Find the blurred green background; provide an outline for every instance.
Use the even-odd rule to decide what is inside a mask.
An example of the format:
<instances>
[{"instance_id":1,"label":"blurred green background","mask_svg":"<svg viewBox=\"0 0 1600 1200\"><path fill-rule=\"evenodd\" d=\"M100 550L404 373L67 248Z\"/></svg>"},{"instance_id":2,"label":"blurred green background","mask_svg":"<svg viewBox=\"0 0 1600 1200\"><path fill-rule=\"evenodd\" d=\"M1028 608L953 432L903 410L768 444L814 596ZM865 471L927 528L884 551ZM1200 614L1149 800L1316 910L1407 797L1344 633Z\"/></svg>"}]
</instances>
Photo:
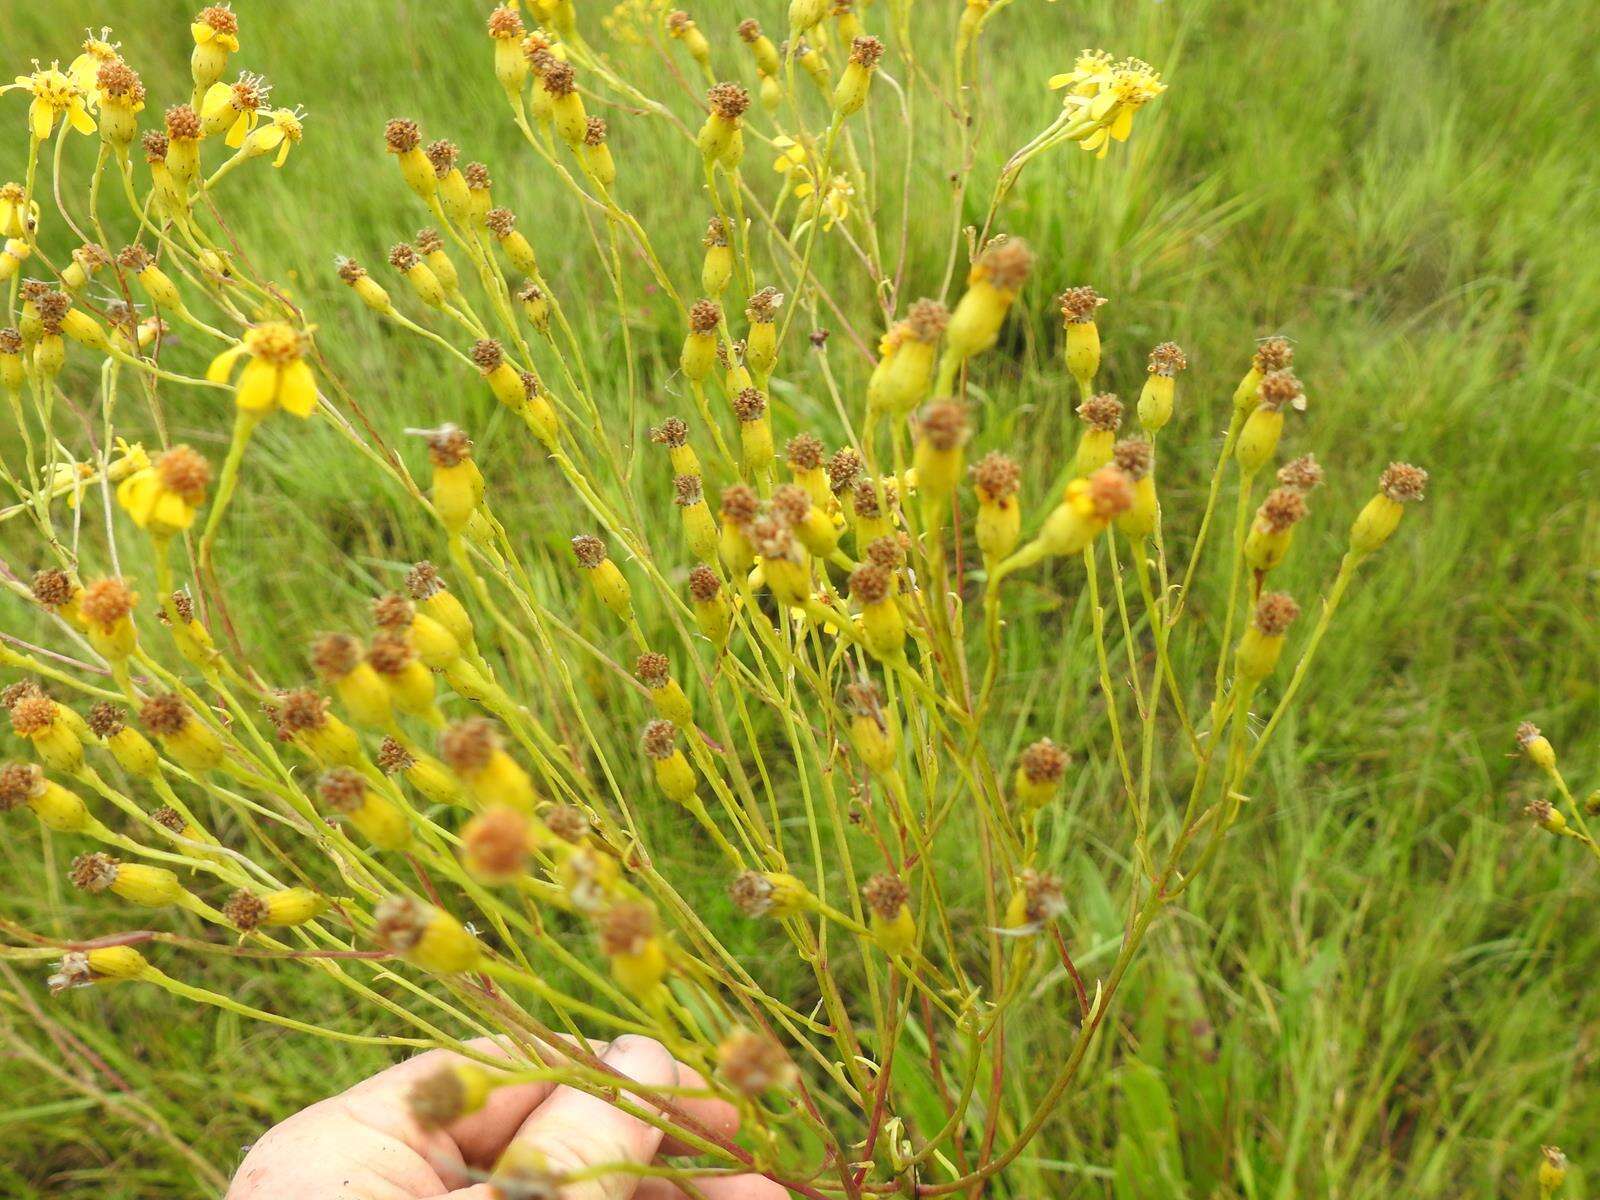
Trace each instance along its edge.
<instances>
[{"instance_id":1,"label":"blurred green background","mask_svg":"<svg viewBox=\"0 0 1600 1200\"><path fill-rule=\"evenodd\" d=\"M997 162L1056 112L1043 81L1092 44L1152 60L1172 87L1105 163L1066 149L1030 167L1000 223L1041 253L1017 326L1014 370L987 363L984 446L1008 446L1043 480L1063 453L1057 430L1070 383L1049 356L1054 291L1087 281L1112 298L1100 319L1112 380L1135 392L1149 345L1172 336L1191 353L1165 475L1169 505L1191 513L1252 339L1279 331L1294 338L1312 404L1304 437L1330 469L1319 517L1300 537L1288 582L1307 601L1336 564L1347 514L1391 457L1423 463L1433 474L1428 501L1358 588L1330 639L1312 697L1266 759L1268 806L1247 815L1225 869L1159 929L1093 1068L1021 1166L1041 1196L1528 1196L1540 1143L1562 1143L1576 1161L1573 1195L1600 1172L1600 1093L1594 1085L1600 957L1596 863L1518 818L1539 785L1511 757L1515 722L1536 719L1565 753L1581 790L1600 785L1600 471L1600 256L1596 256L1600 30L1583 0L1017 1L993 24L979 104L981 161L968 219L978 218ZM260 164L232 179L225 212L260 269L284 281L323 324L318 339L379 428L421 467L401 428L455 418L470 424L490 479L516 480L526 458L477 382L422 344L378 330L331 276L335 252L380 266L385 248L426 221L381 149L383 119L408 114L488 163L590 341L599 377L620 379L617 347L603 286L578 215L521 145L490 72L483 5L435 0L237 0L245 48L235 62L270 76L278 103L307 108L306 138L280 174ZM123 988L47 1001L38 982L0 964L0 1195L129 1198L212 1194L265 1124L385 1063L381 1053L298 1039ZM303 637L362 604L431 532L326 429L270 424L223 540L234 607L283 635L251 650L295 679ZM187 90L188 6L156 0L0 1L0 75L76 54L82 27L109 24L152 90L151 114ZM692 152L649 122L612 114L622 202L642 219L680 278L691 278L704 220ZM58 868L42 870L39 836L18 821L0 841L0 911L52 932L114 928L104 908L63 893ZM1108 963L1118 921L1111 821L1091 822L1071 875L1074 932L1090 973ZM942 274L950 147L936 138L919 147L918 196L937 217L914 224L911 296ZM277 970L245 987L241 1000L340 1020L347 1001L301 974ZM731 25L748 14L780 28L782 5L703 0L693 10L727 73L749 74ZM649 386L667 390L679 330L641 293L631 325ZM572 533L566 503L533 472L504 501L533 541ZM228 428L221 404L188 399L171 411L175 435L220 452ZM24 97L0 96L0 177L22 175ZM1065 1014L1041 1013L1034 1060L1064 1052ZM1042 638L1017 688L1041 687L1060 649ZM31 570L31 550L6 527L0 541L12 569ZM600 3L583 8L582 25L602 44ZM866 312L861 280L840 287ZM27 618L0 600L0 626Z\"/></svg>"}]
</instances>

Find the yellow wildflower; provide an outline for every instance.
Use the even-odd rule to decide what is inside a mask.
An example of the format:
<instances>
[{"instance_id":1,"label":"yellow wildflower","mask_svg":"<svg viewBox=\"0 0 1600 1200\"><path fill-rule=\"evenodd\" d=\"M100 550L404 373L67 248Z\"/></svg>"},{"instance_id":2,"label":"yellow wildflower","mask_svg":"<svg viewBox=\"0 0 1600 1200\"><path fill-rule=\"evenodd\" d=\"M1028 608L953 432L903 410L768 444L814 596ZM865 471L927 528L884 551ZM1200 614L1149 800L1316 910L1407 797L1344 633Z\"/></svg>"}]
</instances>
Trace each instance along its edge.
<instances>
[{"instance_id":1,"label":"yellow wildflower","mask_svg":"<svg viewBox=\"0 0 1600 1200\"><path fill-rule=\"evenodd\" d=\"M81 133L94 133L96 125L88 110L86 92L54 64L48 69L36 69L32 75L19 75L12 84L0 88L0 93L25 88L34 96L29 109L29 129L35 140L48 140L58 120L63 120Z\"/></svg>"},{"instance_id":2,"label":"yellow wildflower","mask_svg":"<svg viewBox=\"0 0 1600 1200\"><path fill-rule=\"evenodd\" d=\"M241 410L263 415L279 407L299 417L308 417L316 405L317 393L315 377L303 358L304 344L303 334L283 322L265 322L250 328L242 341L214 359L206 375L213 383L227 380L240 356L248 354L250 359L239 376L235 389L236 402Z\"/></svg>"},{"instance_id":3,"label":"yellow wildflower","mask_svg":"<svg viewBox=\"0 0 1600 1200\"><path fill-rule=\"evenodd\" d=\"M39 215L38 205L30 200L22 186L14 182L8 182L0 186L0 238L23 238L37 226Z\"/></svg>"},{"instance_id":4,"label":"yellow wildflower","mask_svg":"<svg viewBox=\"0 0 1600 1200\"><path fill-rule=\"evenodd\" d=\"M211 477L210 467L204 458L186 445L178 445L160 455L148 466L131 474L117 486L116 499L139 527L160 536L168 536L189 528L193 523L198 507L204 503L206 489Z\"/></svg>"},{"instance_id":5,"label":"yellow wildflower","mask_svg":"<svg viewBox=\"0 0 1600 1200\"><path fill-rule=\"evenodd\" d=\"M233 84L216 82L206 92L201 103L201 116L207 136L226 130L225 143L232 148L238 149L260 121L260 110L270 91L270 85L259 76L246 72Z\"/></svg>"},{"instance_id":6,"label":"yellow wildflower","mask_svg":"<svg viewBox=\"0 0 1600 1200\"><path fill-rule=\"evenodd\" d=\"M108 28L102 28L98 37L88 30L79 55L70 65L67 72L73 83L86 93L91 93L95 86L100 67L119 60L118 45L108 40L111 32Z\"/></svg>"},{"instance_id":7,"label":"yellow wildflower","mask_svg":"<svg viewBox=\"0 0 1600 1200\"><path fill-rule=\"evenodd\" d=\"M1071 72L1055 74L1048 81L1048 87L1053 90L1068 89L1068 96L1093 96L1111 80L1114 64L1113 57L1106 51L1085 49L1078 57Z\"/></svg>"},{"instance_id":8,"label":"yellow wildflower","mask_svg":"<svg viewBox=\"0 0 1600 1200\"><path fill-rule=\"evenodd\" d=\"M273 162L274 167L282 168L291 149L302 140L304 115L297 110L277 109L268 114L268 123L252 132L244 147L245 153L253 157L266 154L275 149L279 152Z\"/></svg>"}]
</instances>

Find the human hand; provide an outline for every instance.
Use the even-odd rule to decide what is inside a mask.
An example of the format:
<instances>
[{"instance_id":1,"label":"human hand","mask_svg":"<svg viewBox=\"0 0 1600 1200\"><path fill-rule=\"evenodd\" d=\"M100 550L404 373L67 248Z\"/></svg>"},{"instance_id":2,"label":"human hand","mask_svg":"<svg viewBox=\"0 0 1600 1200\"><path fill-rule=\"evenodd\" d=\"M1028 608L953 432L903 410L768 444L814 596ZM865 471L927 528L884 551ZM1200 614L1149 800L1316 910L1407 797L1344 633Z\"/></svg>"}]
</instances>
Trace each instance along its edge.
<instances>
[{"instance_id":1,"label":"human hand","mask_svg":"<svg viewBox=\"0 0 1600 1200\"><path fill-rule=\"evenodd\" d=\"M550 1083L517 1084L495 1089L482 1109L437 1130L420 1124L410 1113L406 1097L415 1083L455 1057L447 1051L430 1051L393 1067L293 1115L267 1132L250 1150L233 1181L225 1200L500 1200L500 1195L481 1179L512 1143L541 1153L558 1176L609 1163L649 1164L659 1158L688 1152L660 1130L584 1092ZM606 1068L649 1087L704 1087L704 1080L693 1070L676 1062L660 1043L643 1037L625 1037L593 1049ZM686 1194L667 1180L620 1172L563 1185L561 1200L686 1200ZM785 1200L786 1189L758 1175L698 1179L694 1186L709 1200ZM682 1109L703 1127L724 1138L736 1133L739 1116L731 1104L708 1098L679 1098ZM479 1039L470 1045L489 1053L501 1053L491 1039Z\"/></svg>"}]
</instances>

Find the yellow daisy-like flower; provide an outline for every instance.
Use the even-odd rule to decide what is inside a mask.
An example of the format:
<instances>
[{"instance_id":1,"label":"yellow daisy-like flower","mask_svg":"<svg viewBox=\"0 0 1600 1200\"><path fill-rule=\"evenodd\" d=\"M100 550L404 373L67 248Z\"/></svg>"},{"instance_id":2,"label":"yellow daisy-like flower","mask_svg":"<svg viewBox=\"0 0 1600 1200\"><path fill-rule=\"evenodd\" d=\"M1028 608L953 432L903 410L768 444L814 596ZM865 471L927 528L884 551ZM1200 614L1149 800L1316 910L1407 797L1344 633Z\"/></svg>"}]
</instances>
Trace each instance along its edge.
<instances>
[{"instance_id":1,"label":"yellow daisy-like flower","mask_svg":"<svg viewBox=\"0 0 1600 1200\"><path fill-rule=\"evenodd\" d=\"M1110 81L1113 72L1114 60L1110 54L1102 50L1084 50L1077 59L1071 72L1056 74L1048 80L1048 87L1053 90L1068 89L1068 95L1092 96Z\"/></svg>"},{"instance_id":2,"label":"yellow daisy-like flower","mask_svg":"<svg viewBox=\"0 0 1600 1200\"><path fill-rule=\"evenodd\" d=\"M819 211L824 220L823 230L831 230L834 225L848 217L850 202L854 195L853 186L845 175L834 175L820 199ZM812 181L808 178L795 187L794 194L801 199L814 195L816 189Z\"/></svg>"},{"instance_id":3,"label":"yellow daisy-like flower","mask_svg":"<svg viewBox=\"0 0 1600 1200\"><path fill-rule=\"evenodd\" d=\"M151 465L130 475L119 484L116 490L117 501L139 527L159 536L172 536L187 529L193 524L198 508L204 503L211 476L210 466L204 458L186 445L178 445L158 456Z\"/></svg>"},{"instance_id":4,"label":"yellow daisy-like flower","mask_svg":"<svg viewBox=\"0 0 1600 1200\"><path fill-rule=\"evenodd\" d=\"M86 92L53 63L51 67L38 69L32 75L18 76L13 83L0 88L0 93L18 89L27 89L33 96L28 115L30 134L41 142L49 138L58 120L63 120L73 128L84 134L94 133L96 125L88 110Z\"/></svg>"},{"instance_id":5,"label":"yellow daisy-like flower","mask_svg":"<svg viewBox=\"0 0 1600 1200\"><path fill-rule=\"evenodd\" d=\"M37 204L30 201L21 185L12 181L0 186L0 238L23 238L38 225L39 210Z\"/></svg>"},{"instance_id":6,"label":"yellow daisy-like flower","mask_svg":"<svg viewBox=\"0 0 1600 1200\"><path fill-rule=\"evenodd\" d=\"M118 45L109 41L110 29L102 28L97 38L92 31L88 32L80 54L69 66L67 73L75 85L92 97L100 67L107 63L117 61L119 57Z\"/></svg>"},{"instance_id":7,"label":"yellow daisy-like flower","mask_svg":"<svg viewBox=\"0 0 1600 1200\"><path fill-rule=\"evenodd\" d=\"M1077 119L1073 124L1083 132L1071 136L1084 149L1104 158L1111 141L1125 141L1130 135L1136 111L1167 89L1158 73L1141 60L1130 58L1113 65L1105 52L1091 51L1080 56L1072 71L1052 77L1048 85L1054 89L1068 89L1062 101Z\"/></svg>"},{"instance_id":8,"label":"yellow daisy-like flower","mask_svg":"<svg viewBox=\"0 0 1600 1200\"><path fill-rule=\"evenodd\" d=\"M317 397L316 380L310 367L303 359L304 341L302 333L283 322L267 322L251 327L242 341L213 360L206 377L214 382L226 381L241 355L250 357L235 385L236 404L245 412L263 415L280 408L302 418L308 417L315 408Z\"/></svg>"},{"instance_id":9,"label":"yellow daisy-like flower","mask_svg":"<svg viewBox=\"0 0 1600 1200\"><path fill-rule=\"evenodd\" d=\"M796 171L809 176L807 166L809 155L804 147L788 136L781 134L773 139L772 145L779 148L779 153L773 164L773 170L780 174L787 175Z\"/></svg>"},{"instance_id":10,"label":"yellow daisy-like flower","mask_svg":"<svg viewBox=\"0 0 1600 1200\"><path fill-rule=\"evenodd\" d=\"M268 123L251 133L245 146L246 152L252 156L264 155L276 149L277 154L273 162L274 168L282 168L291 149L300 142L303 136L303 115L294 110L278 109L268 114Z\"/></svg>"},{"instance_id":11,"label":"yellow daisy-like flower","mask_svg":"<svg viewBox=\"0 0 1600 1200\"><path fill-rule=\"evenodd\" d=\"M192 36L197 46L213 46L231 53L239 51L240 45L237 32L237 22L229 8L225 4L206 8L190 26Z\"/></svg>"},{"instance_id":12,"label":"yellow daisy-like flower","mask_svg":"<svg viewBox=\"0 0 1600 1200\"><path fill-rule=\"evenodd\" d=\"M209 134L222 127L220 122L227 121L225 144L236 149L242 146L247 136L254 131L261 118L261 107L271 88L260 76L244 72L236 83L230 84L219 81L208 88L202 100L201 115Z\"/></svg>"}]
</instances>

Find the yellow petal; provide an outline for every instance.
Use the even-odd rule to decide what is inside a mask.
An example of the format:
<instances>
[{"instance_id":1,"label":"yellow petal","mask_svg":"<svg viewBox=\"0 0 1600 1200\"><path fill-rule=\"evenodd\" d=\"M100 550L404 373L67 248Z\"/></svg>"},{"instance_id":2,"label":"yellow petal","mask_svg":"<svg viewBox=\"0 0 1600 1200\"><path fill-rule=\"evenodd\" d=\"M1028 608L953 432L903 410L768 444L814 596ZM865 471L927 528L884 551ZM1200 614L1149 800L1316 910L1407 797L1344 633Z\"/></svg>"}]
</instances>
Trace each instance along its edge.
<instances>
[{"instance_id":1,"label":"yellow petal","mask_svg":"<svg viewBox=\"0 0 1600 1200\"><path fill-rule=\"evenodd\" d=\"M1092 118L1098 120L1103 118L1111 111L1117 100L1117 93L1110 91L1105 91L1094 97L1090 105L1089 113Z\"/></svg>"},{"instance_id":2,"label":"yellow petal","mask_svg":"<svg viewBox=\"0 0 1600 1200\"><path fill-rule=\"evenodd\" d=\"M206 372L206 378L212 382L224 382L229 376L240 355L244 353L245 349L244 345L240 343L221 353L213 359Z\"/></svg>"},{"instance_id":3,"label":"yellow petal","mask_svg":"<svg viewBox=\"0 0 1600 1200\"><path fill-rule=\"evenodd\" d=\"M1107 141L1107 129L1103 127L1094 131L1081 142L1082 149L1090 151L1101 149Z\"/></svg>"},{"instance_id":4,"label":"yellow petal","mask_svg":"<svg viewBox=\"0 0 1600 1200\"><path fill-rule=\"evenodd\" d=\"M284 165L293 144L291 139L284 138L273 163L274 168L280 168Z\"/></svg>"},{"instance_id":5,"label":"yellow petal","mask_svg":"<svg viewBox=\"0 0 1600 1200\"><path fill-rule=\"evenodd\" d=\"M1051 76L1047 82L1047 87L1052 90L1057 90L1067 85L1073 81L1074 77L1072 73L1062 73Z\"/></svg>"},{"instance_id":6,"label":"yellow petal","mask_svg":"<svg viewBox=\"0 0 1600 1200\"><path fill-rule=\"evenodd\" d=\"M297 360L282 369L279 403L287 411L302 418L309 417L315 408L317 399L316 382L311 368L303 360Z\"/></svg>"},{"instance_id":7,"label":"yellow petal","mask_svg":"<svg viewBox=\"0 0 1600 1200\"><path fill-rule=\"evenodd\" d=\"M211 85L204 95L202 102L201 115L208 119L220 113L227 105L232 93L232 89L230 85L219 81Z\"/></svg>"},{"instance_id":8,"label":"yellow petal","mask_svg":"<svg viewBox=\"0 0 1600 1200\"><path fill-rule=\"evenodd\" d=\"M68 118L73 128L84 134L93 134L96 129L96 124L81 101L75 99L68 110Z\"/></svg>"},{"instance_id":9,"label":"yellow petal","mask_svg":"<svg viewBox=\"0 0 1600 1200\"><path fill-rule=\"evenodd\" d=\"M192 525L195 518L196 510L175 493L163 489L157 493L151 505L149 517L152 523L170 530L186 530Z\"/></svg>"},{"instance_id":10,"label":"yellow petal","mask_svg":"<svg viewBox=\"0 0 1600 1200\"><path fill-rule=\"evenodd\" d=\"M268 413L278 404L280 390L280 373L278 368L259 359L252 359L242 371L236 386L236 404L242 410L255 413Z\"/></svg>"},{"instance_id":11,"label":"yellow petal","mask_svg":"<svg viewBox=\"0 0 1600 1200\"><path fill-rule=\"evenodd\" d=\"M226 133L225 143L228 147L236 149L241 146L249 130L251 114L241 111Z\"/></svg>"},{"instance_id":12,"label":"yellow petal","mask_svg":"<svg viewBox=\"0 0 1600 1200\"><path fill-rule=\"evenodd\" d=\"M1109 129L1110 136L1119 141L1126 141L1131 132L1134 118L1134 110L1131 106L1122 108L1112 122Z\"/></svg>"},{"instance_id":13,"label":"yellow petal","mask_svg":"<svg viewBox=\"0 0 1600 1200\"><path fill-rule=\"evenodd\" d=\"M54 122L54 111L44 100L36 98L30 105L29 114L30 133L36 140L43 141L49 138Z\"/></svg>"}]
</instances>

